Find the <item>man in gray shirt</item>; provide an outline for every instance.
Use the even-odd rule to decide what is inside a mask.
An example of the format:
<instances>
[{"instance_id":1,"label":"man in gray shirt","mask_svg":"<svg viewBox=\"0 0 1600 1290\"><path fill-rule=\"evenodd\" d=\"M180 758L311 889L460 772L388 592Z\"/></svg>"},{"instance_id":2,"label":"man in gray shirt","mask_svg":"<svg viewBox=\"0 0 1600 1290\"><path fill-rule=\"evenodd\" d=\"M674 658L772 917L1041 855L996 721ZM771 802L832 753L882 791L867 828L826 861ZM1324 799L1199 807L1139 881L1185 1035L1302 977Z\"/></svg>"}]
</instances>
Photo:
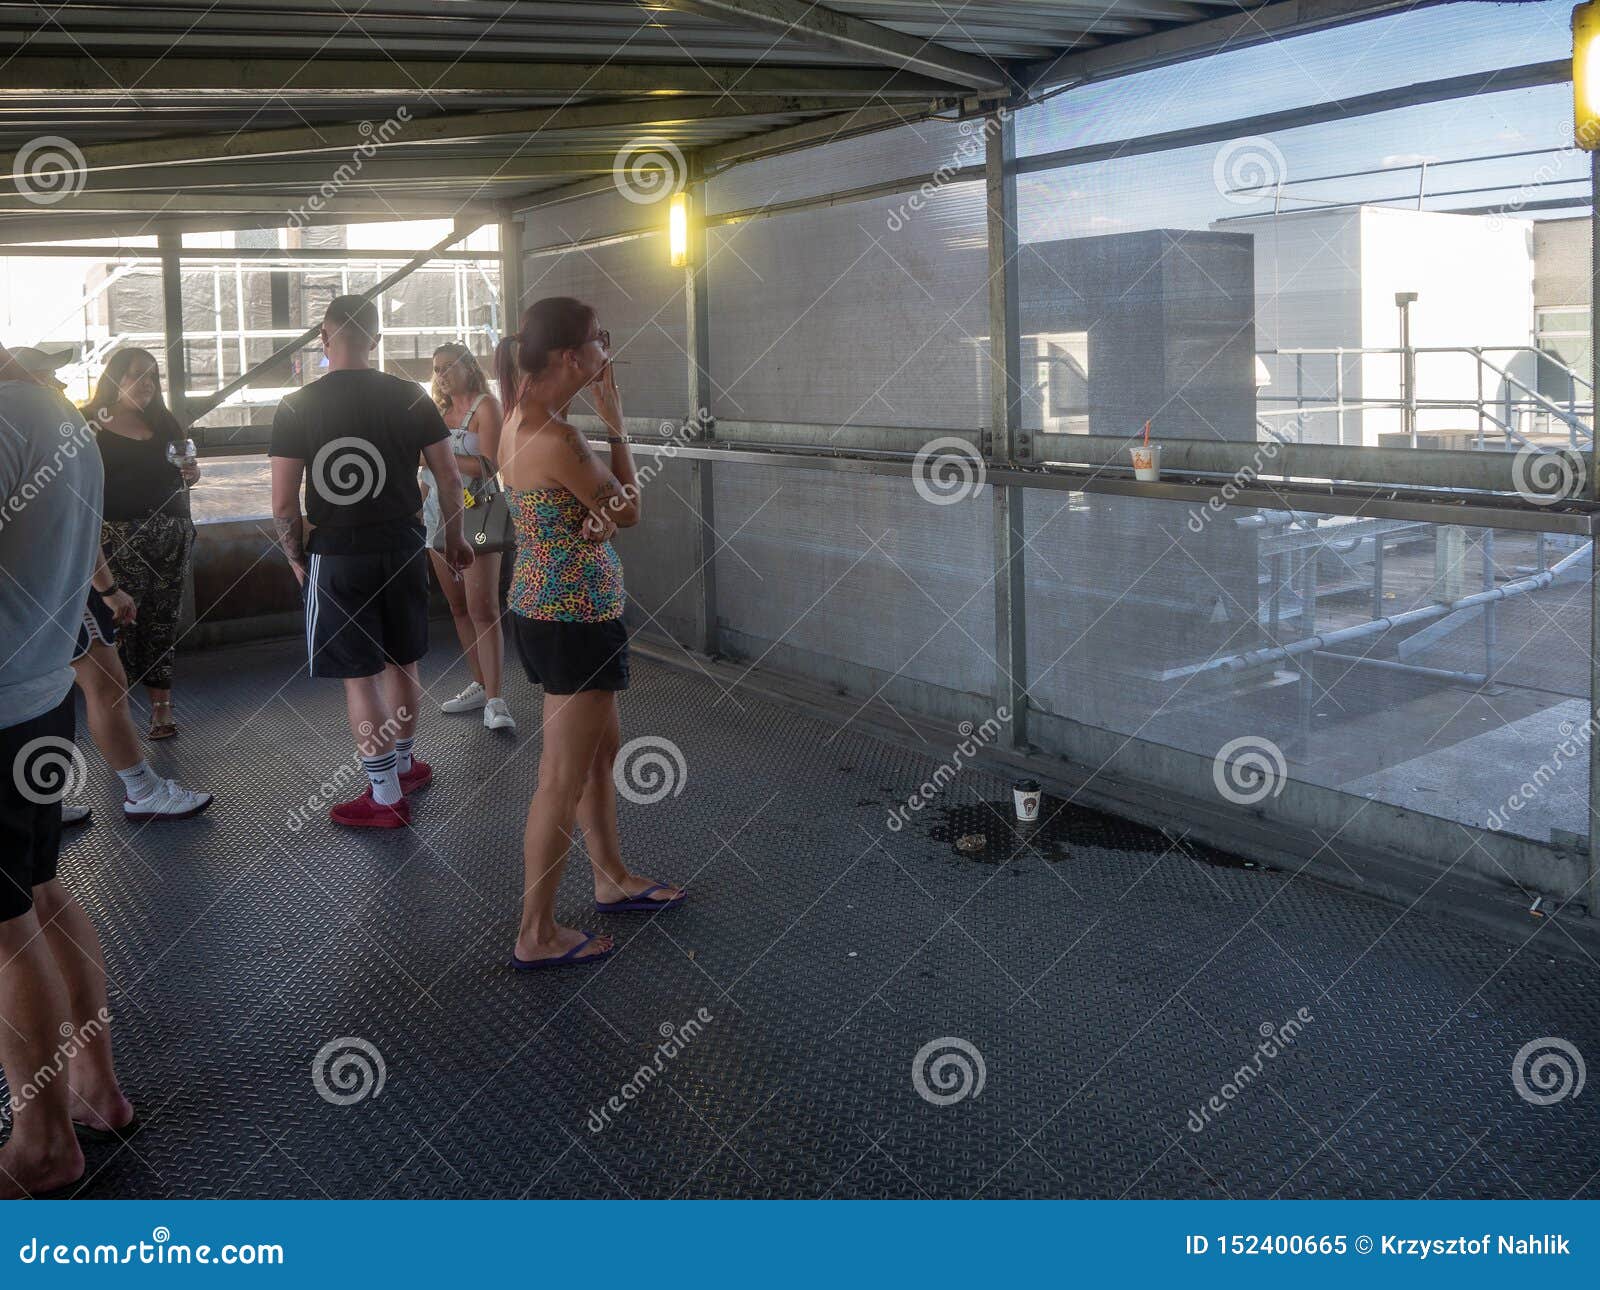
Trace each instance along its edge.
<instances>
[{"instance_id":1,"label":"man in gray shirt","mask_svg":"<svg viewBox=\"0 0 1600 1290\"><path fill-rule=\"evenodd\" d=\"M56 880L63 793L83 777L83 761L75 746L71 661L98 552L103 478L99 455L82 417L57 393L38 384L0 346L0 1059L10 1092L14 1128L0 1155L0 1199L50 1194L76 1183L86 1167L76 1134L121 1136L132 1130L135 1111L120 1089L112 1062L104 963L96 932L83 910Z\"/></svg>"}]
</instances>

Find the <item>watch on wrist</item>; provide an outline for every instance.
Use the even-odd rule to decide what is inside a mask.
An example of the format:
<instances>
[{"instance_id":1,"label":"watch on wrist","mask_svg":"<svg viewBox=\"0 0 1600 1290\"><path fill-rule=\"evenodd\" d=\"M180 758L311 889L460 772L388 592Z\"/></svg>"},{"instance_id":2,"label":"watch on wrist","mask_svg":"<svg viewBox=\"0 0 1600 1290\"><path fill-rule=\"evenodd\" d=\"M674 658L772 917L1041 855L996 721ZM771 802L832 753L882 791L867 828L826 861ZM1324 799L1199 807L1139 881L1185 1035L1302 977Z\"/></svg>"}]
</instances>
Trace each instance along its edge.
<instances>
[{"instance_id":1,"label":"watch on wrist","mask_svg":"<svg viewBox=\"0 0 1600 1290\"><path fill-rule=\"evenodd\" d=\"M120 591L120 585L113 583L109 588L102 590L94 588L96 594L103 599Z\"/></svg>"},{"instance_id":2,"label":"watch on wrist","mask_svg":"<svg viewBox=\"0 0 1600 1290\"><path fill-rule=\"evenodd\" d=\"M607 440L608 444L627 444L631 442L630 438L624 433L619 435L608 435Z\"/></svg>"}]
</instances>

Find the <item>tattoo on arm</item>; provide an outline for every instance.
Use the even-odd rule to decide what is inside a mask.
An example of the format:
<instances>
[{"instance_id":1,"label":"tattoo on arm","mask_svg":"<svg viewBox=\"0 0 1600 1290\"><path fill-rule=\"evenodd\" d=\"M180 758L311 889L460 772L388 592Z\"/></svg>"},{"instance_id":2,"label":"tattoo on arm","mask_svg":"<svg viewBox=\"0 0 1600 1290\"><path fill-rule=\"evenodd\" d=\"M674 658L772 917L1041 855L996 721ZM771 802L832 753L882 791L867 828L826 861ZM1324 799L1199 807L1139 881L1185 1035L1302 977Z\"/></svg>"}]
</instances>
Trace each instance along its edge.
<instances>
[{"instance_id":1,"label":"tattoo on arm","mask_svg":"<svg viewBox=\"0 0 1600 1290\"><path fill-rule=\"evenodd\" d=\"M292 564L303 566L306 562L302 536L302 527L300 518L297 514L294 518L274 517L279 544L287 557Z\"/></svg>"},{"instance_id":2,"label":"tattoo on arm","mask_svg":"<svg viewBox=\"0 0 1600 1290\"><path fill-rule=\"evenodd\" d=\"M614 479L608 479L596 490L592 505L596 508L604 506L621 497L621 492Z\"/></svg>"},{"instance_id":3,"label":"tattoo on arm","mask_svg":"<svg viewBox=\"0 0 1600 1290\"><path fill-rule=\"evenodd\" d=\"M592 457L592 452L583 434L577 428L569 427L566 432L566 440L574 455L576 461L581 464Z\"/></svg>"}]
</instances>

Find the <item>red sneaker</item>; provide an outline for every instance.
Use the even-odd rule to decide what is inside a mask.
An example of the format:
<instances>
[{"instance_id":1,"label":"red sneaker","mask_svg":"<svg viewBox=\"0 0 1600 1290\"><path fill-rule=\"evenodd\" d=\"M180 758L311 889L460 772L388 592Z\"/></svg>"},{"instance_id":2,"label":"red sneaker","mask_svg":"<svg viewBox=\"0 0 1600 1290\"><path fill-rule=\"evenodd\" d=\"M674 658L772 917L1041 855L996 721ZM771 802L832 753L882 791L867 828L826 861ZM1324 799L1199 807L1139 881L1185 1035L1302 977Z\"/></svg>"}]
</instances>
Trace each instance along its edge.
<instances>
[{"instance_id":1,"label":"red sneaker","mask_svg":"<svg viewBox=\"0 0 1600 1290\"><path fill-rule=\"evenodd\" d=\"M408 795L429 786L433 779L433 771L428 763L414 758L411 770L399 775L402 791Z\"/></svg>"},{"instance_id":2,"label":"red sneaker","mask_svg":"<svg viewBox=\"0 0 1600 1290\"><path fill-rule=\"evenodd\" d=\"M363 794L349 801L337 804L329 812L330 819L335 823L349 827L391 829L409 827L411 820L409 802L403 797L393 805L382 805L375 802L370 786Z\"/></svg>"}]
</instances>

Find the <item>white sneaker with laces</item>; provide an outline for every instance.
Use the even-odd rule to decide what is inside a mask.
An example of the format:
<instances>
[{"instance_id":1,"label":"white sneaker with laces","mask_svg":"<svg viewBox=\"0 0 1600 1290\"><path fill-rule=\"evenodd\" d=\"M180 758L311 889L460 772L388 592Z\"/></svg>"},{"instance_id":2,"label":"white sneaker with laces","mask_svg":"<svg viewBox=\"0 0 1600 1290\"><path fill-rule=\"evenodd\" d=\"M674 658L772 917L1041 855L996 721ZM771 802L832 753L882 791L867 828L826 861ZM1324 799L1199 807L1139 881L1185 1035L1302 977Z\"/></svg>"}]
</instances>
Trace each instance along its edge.
<instances>
[{"instance_id":1,"label":"white sneaker with laces","mask_svg":"<svg viewBox=\"0 0 1600 1290\"><path fill-rule=\"evenodd\" d=\"M87 822L91 813L91 809L88 805L65 803L61 806L63 827L75 826Z\"/></svg>"},{"instance_id":2,"label":"white sneaker with laces","mask_svg":"<svg viewBox=\"0 0 1600 1290\"><path fill-rule=\"evenodd\" d=\"M159 781L155 790L149 796L135 800L125 800L123 807L125 815L131 820L178 820L190 818L205 810L214 800L210 792L188 790L169 779Z\"/></svg>"},{"instance_id":3,"label":"white sneaker with laces","mask_svg":"<svg viewBox=\"0 0 1600 1290\"><path fill-rule=\"evenodd\" d=\"M457 695L441 704L441 711L450 714L458 714L473 711L484 707L486 703L485 691L480 683L474 681Z\"/></svg>"},{"instance_id":4,"label":"white sneaker with laces","mask_svg":"<svg viewBox=\"0 0 1600 1290\"><path fill-rule=\"evenodd\" d=\"M487 701L484 708L483 720L484 728L492 730L508 730L515 731L516 727L515 721L508 708L506 701L502 698L496 698Z\"/></svg>"}]
</instances>

